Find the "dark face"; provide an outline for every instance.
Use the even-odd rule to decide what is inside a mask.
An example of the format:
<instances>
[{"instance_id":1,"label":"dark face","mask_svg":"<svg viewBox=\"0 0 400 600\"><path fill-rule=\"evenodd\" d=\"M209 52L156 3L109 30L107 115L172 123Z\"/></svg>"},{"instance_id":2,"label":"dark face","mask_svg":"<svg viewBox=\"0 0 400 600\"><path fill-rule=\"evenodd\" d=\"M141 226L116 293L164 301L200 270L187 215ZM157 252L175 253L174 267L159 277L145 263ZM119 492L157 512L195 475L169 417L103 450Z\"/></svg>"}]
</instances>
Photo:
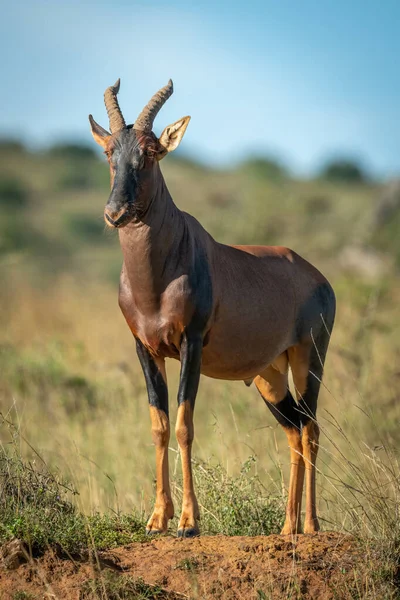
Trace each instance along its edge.
<instances>
[{"instance_id":1,"label":"dark face","mask_svg":"<svg viewBox=\"0 0 400 600\"><path fill-rule=\"evenodd\" d=\"M158 162L157 157L160 150L158 140L153 133L145 133L134 130L131 126L109 137L105 150L110 165L110 169L112 190L104 211L105 223L112 227L121 228L134 219L139 219L145 215L154 195L156 175L158 171Z\"/></svg>"},{"instance_id":2,"label":"dark face","mask_svg":"<svg viewBox=\"0 0 400 600\"><path fill-rule=\"evenodd\" d=\"M121 228L134 220L143 219L154 199L159 183L160 171L158 163L166 155L177 148L187 128L190 118L186 116L166 127L158 139L151 130L154 119L161 107L172 93L173 85L171 80L153 96L137 118L134 125L126 126L117 99L120 83L118 79L116 84L107 88L104 97L110 125L110 133L100 125L89 114L89 120L92 134L95 140L104 150L110 166L111 192L104 213L105 223L111 227Z\"/></svg>"}]
</instances>

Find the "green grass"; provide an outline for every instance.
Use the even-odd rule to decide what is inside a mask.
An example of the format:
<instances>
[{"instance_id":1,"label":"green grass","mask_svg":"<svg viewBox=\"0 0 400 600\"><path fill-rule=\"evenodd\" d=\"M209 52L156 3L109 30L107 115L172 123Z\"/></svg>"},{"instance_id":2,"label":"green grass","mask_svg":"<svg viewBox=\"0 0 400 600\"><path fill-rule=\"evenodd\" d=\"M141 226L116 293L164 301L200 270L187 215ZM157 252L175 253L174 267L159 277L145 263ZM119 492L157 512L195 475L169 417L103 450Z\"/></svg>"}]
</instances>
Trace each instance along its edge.
<instances>
[{"instance_id":1,"label":"green grass","mask_svg":"<svg viewBox=\"0 0 400 600\"><path fill-rule=\"evenodd\" d=\"M148 541L144 532L144 521L141 515L108 513L85 515L78 511L73 499L77 497L77 491L67 482L49 469L37 451L31 447L36 460L28 461L21 458L21 447L26 443L15 426L3 418L2 439L9 438L9 442L0 449L0 544L17 537L22 541L30 555L38 556L51 547L61 556L79 556L135 542ZM364 558L362 567L354 563L354 585L348 580L334 591L338 598L368 598L393 600L399 596L397 587L400 562L400 470L396 452L387 447L379 450L368 449L362 442L357 446L342 432L348 446L347 454L338 449L337 463L342 468L334 470L331 476L332 488L329 500L333 515L335 503L338 514L336 525L350 532L357 538ZM273 497L261 482L256 471L257 462L252 456L242 467L238 475L230 477L221 465L194 461L193 467L201 510L203 534L247 535L251 536L278 532L283 522L285 497ZM106 570L83 585L79 595L80 599L174 599L180 597L158 586L148 585L142 581ZM196 558L187 557L176 564L175 568L195 574L200 565ZM285 598L302 598L299 575L294 573L292 582L285 592ZM173 486L175 501L180 501L180 483L178 478ZM16 598L33 598L26 591L18 590ZM266 591L259 590L260 599ZM335 430L333 425L328 435Z\"/></svg>"},{"instance_id":2,"label":"green grass","mask_svg":"<svg viewBox=\"0 0 400 600\"><path fill-rule=\"evenodd\" d=\"M78 493L70 484L49 469L37 451L34 461L24 461L20 455L21 439L17 428L3 418L3 437L7 428L10 442L0 448L0 544L16 537L24 542L32 554L37 555L51 547L59 549L63 554L77 554L91 547L95 550L103 550L146 539L144 517L134 512L130 514L114 514L110 513L85 515L78 511L73 499ZM221 465L212 466L204 463L194 462L194 474L199 490L199 501L202 506L202 520L203 532L208 534L245 535L265 535L278 532L283 522L284 508L283 499L270 496L256 475L250 473L254 459L249 459L237 477L230 477ZM175 500L180 501L180 486L178 481L175 485Z\"/></svg>"},{"instance_id":3,"label":"green grass","mask_svg":"<svg viewBox=\"0 0 400 600\"><path fill-rule=\"evenodd\" d=\"M284 520L285 498L271 495L271 491L266 489L255 472L256 461L255 457L250 457L242 466L237 476L229 476L222 465L196 461L192 462L197 496L201 509L201 526L203 534L245 535L249 536L279 533L283 525ZM178 481L173 487L179 505L181 500L181 487Z\"/></svg>"},{"instance_id":4,"label":"green grass","mask_svg":"<svg viewBox=\"0 0 400 600\"><path fill-rule=\"evenodd\" d=\"M37 596L23 590L17 590L17 591L13 593L12 600L36 600Z\"/></svg>"},{"instance_id":5,"label":"green grass","mask_svg":"<svg viewBox=\"0 0 400 600\"><path fill-rule=\"evenodd\" d=\"M78 554L88 549L103 550L145 539L143 518L136 514L94 514L87 516L79 512L72 501L72 497L78 493L57 474L52 473L37 453L34 461L24 461L19 454L20 439L18 432L13 425L3 420L3 427L8 426L11 441L7 445L0 448L0 544L18 537L35 557L49 548L55 548L65 555Z\"/></svg>"}]
</instances>

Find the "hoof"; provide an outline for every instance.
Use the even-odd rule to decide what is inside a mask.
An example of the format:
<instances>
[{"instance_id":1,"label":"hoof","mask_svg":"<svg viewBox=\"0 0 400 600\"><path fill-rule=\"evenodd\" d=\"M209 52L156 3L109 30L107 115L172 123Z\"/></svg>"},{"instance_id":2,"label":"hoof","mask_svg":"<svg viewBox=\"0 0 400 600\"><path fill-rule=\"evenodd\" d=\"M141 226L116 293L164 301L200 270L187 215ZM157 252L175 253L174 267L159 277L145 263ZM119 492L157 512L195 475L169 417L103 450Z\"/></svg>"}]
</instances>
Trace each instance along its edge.
<instances>
[{"instance_id":1,"label":"hoof","mask_svg":"<svg viewBox=\"0 0 400 600\"><path fill-rule=\"evenodd\" d=\"M178 529L177 536L178 534L178 538L189 538L198 537L200 534L199 528L193 527L191 528L184 528Z\"/></svg>"},{"instance_id":2,"label":"hoof","mask_svg":"<svg viewBox=\"0 0 400 600\"><path fill-rule=\"evenodd\" d=\"M293 516L291 517L286 517L286 519L283 527L280 534L283 535L292 535L290 536L301 534L302 532L302 528L300 520L295 518L297 517Z\"/></svg>"},{"instance_id":3,"label":"hoof","mask_svg":"<svg viewBox=\"0 0 400 600\"><path fill-rule=\"evenodd\" d=\"M295 536L303 533L302 530L292 530L282 529L280 535L285 536Z\"/></svg>"},{"instance_id":4,"label":"hoof","mask_svg":"<svg viewBox=\"0 0 400 600\"><path fill-rule=\"evenodd\" d=\"M307 534L313 534L317 533L320 529L318 521L318 519L314 519L307 523L307 521L304 526L304 533Z\"/></svg>"},{"instance_id":5,"label":"hoof","mask_svg":"<svg viewBox=\"0 0 400 600\"><path fill-rule=\"evenodd\" d=\"M146 527L146 535L151 536L160 535L165 533L165 531L157 529L147 529Z\"/></svg>"},{"instance_id":6,"label":"hoof","mask_svg":"<svg viewBox=\"0 0 400 600\"><path fill-rule=\"evenodd\" d=\"M280 535L291 535L291 536L300 534L303 532L302 531L301 527L297 527L287 526L285 525L282 530L281 529Z\"/></svg>"}]
</instances>

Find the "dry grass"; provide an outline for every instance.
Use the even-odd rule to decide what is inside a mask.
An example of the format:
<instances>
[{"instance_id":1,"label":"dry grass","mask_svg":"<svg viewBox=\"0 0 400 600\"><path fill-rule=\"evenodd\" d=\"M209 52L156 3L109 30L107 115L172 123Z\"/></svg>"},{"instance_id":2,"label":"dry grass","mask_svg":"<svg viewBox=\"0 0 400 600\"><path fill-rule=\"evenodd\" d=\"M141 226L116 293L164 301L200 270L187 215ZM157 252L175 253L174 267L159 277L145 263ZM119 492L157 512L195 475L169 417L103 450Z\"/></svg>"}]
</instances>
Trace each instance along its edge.
<instances>
[{"instance_id":1,"label":"dry grass","mask_svg":"<svg viewBox=\"0 0 400 600\"><path fill-rule=\"evenodd\" d=\"M8 299L2 312L0 408L17 422L34 447L38 447L48 463L56 465L71 478L80 491L79 501L83 510L148 506L154 475L154 464L144 380L135 354L133 340L118 310L115 290L105 285L87 285L84 290L67 276L59 280L53 289L39 290L15 281L8 289ZM319 485L328 499L331 488L330 477L343 469L341 453L353 452L343 434L354 444L367 448L394 446L399 437L394 423L398 412L395 402L396 340L388 347L393 331L387 331L388 321L393 317L394 307L390 306L383 313L380 307L389 301L384 293L378 298L374 289L372 295L366 293L362 306L354 307L339 300L340 316L328 357L326 374L319 404L319 418L324 435L321 440ZM194 454L204 460L213 459L224 466L229 473L235 473L250 454L257 457L259 473L266 486L279 485L282 472L286 477L289 458L284 434L275 423L254 389L247 389L241 382L231 383L202 378L195 414L196 437ZM170 388L171 419L175 419L178 364L171 360L168 365ZM172 474L178 473L177 446L172 435ZM331 510L327 500L321 504L322 515ZM359 350L351 348L353 339ZM376 450L378 458L384 450Z\"/></svg>"},{"instance_id":2,"label":"dry grass","mask_svg":"<svg viewBox=\"0 0 400 600\"><path fill-rule=\"evenodd\" d=\"M38 156L27 158L22 178L30 193L26 221L48 236L48 248L57 248L58 255L47 250L35 255L35 246L0 255L1 288L0 293L0 411L17 426L50 467L55 467L78 488L77 507L87 515L95 511L150 512L153 493L154 461L144 380L136 357L132 337L117 306L117 275L121 259L117 239L109 235L73 239L70 216L78 215L101 222L102 205L108 193L104 185L76 191L57 189L57 175L62 163ZM359 534L370 547L371 565L378 551L389 572L395 563L389 558L398 554L399 480L398 455L400 406L398 402L400 343L400 287L395 266L391 263L391 246L387 247L388 274L368 279L347 272L340 261L340 251L348 244L369 244L374 216L374 203L381 190L374 186L336 187L328 183L283 181L274 184L252 178L245 173L206 173L172 164L166 166L168 184L179 205L197 216L220 241L242 243L286 243L319 266L330 277L338 296L338 316L328 358L318 414L322 432L318 466L319 511L324 529L337 528ZM254 390L238 383L202 379L196 406L194 455L202 460L221 465L228 475L236 476L249 456L257 457L254 473L268 492L284 499L290 459L285 437ZM171 418L175 422L178 363L168 362ZM175 437L171 439L171 477L179 481L179 459ZM20 174L20 159L7 158L5 165L8 174ZM32 457L31 447L21 444L22 456Z\"/></svg>"},{"instance_id":3,"label":"dry grass","mask_svg":"<svg viewBox=\"0 0 400 600\"><path fill-rule=\"evenodd\" d=\"M8 298L2 316L0 407L49 465L67 477L80 492L75 499L78 509L87 514L112 511L150 513L154 489L154 449L151 441L145 386L130 334L118 311L114 288L94 283L83 289L66 276L53 289L37 290L17 280L8 289ZM399 414L396 402L396 369L397 337L388 322L395 318L396 286L389 291L365 288L357 290L356 303L346 302L351 295L347 287L339 292L340 315L330 351L319 407L319 420L322 432L318 466L318 497L322 528L352 532L365 547L368 581L357 596L362 574L355 572L355 587L337 597L395 598L392 583L397 577L399 549L400 473L396 448L399 436L395 421ZM289 455L284 434L275 424L255 390L240 383L221 382L203 378L196 406L196 431L195 456L215 465L221 464L229 475L236 476L245 460L251 455L257 458L251 472L259 478L267 493L284 500L288 479ZM220 515L215 519L206 514L214 503L212 491L204 493L207 480L199 481L202 511L217 532L227 527ZM176 440L171 438L171 476L179 499L180 468ZM171 360L168 366L171 395L171 420L175 420L175 394L178 380L178 364ZM32 449L22 442L20 450L24 456L32 457Z\"/></svg>"}]
</instances>

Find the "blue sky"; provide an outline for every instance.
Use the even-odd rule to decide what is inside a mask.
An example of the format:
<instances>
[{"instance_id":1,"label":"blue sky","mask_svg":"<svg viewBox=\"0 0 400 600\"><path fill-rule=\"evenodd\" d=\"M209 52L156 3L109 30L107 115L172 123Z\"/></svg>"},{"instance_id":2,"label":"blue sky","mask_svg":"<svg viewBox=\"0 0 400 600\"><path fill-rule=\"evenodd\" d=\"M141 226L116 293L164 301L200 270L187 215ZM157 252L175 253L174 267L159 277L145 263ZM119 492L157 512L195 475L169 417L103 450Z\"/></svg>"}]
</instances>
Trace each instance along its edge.
<instances>
[{"instance_id":1,"label":"blue sky","mask_svg":"<svg viewBox=\"0 0 400 600\"><path fill-rule=\"evenodd\" d=\"M120 100L127 122L132 122L151 95L172 77L176 91L156 119L155 132L160 133L164 126L189 113L192 119L182 144L184 150L202 160L220 165L229 165L249 154L279 156L299 174L309 174L326 159L339 153L360 158L373 172L385 176L400 172L400 2L388 0L272 0L240 2L136 2L132 0L97 1L21 0L11 3L0 0L2 18L0 23L1 83L0 133L23 137L29 144L42 146L60 139L77 139L91 143L87 115L91 112L97 121L107 128L103 90L121 76Z\"/></svg>"}]
</instances>

